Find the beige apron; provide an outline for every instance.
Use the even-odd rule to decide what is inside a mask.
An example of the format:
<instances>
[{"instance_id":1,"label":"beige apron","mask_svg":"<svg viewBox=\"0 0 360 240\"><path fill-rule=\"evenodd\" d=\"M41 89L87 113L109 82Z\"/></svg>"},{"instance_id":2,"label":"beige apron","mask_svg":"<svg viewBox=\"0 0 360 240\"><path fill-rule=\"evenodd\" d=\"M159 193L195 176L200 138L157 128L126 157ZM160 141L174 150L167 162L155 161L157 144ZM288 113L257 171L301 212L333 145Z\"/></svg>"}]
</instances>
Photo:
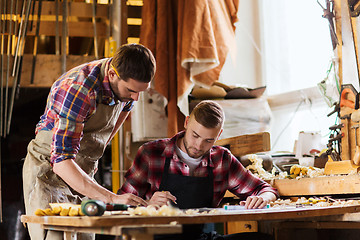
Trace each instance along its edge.
<instances>
[{"instance_id":1,"label":"beige apron","mask_svg":"<svg viewBox=\"0 0 360 240\"><path fill-rule=\"evenodd\" d=\"M52 131L39 131L35 138L28 144L28 151L23 168L23 185L26 215L33 215L37 208L45 209L49 207L48 203L57 202L68 202L76 204L81 203L83 196L73 190L59 177L53 172L50 163L50 158L52 135ZM80 149L75 160L78 165L91 177L93 177L97 168L99 158L103 155L105 149L123 107L124 103L111 106L103 104L98 104L95 113L85 124L83 137L80 143ZM44 239L44 231L39 224L28 224L29 231L31 238L35 240ZM49 231L46 238L52 240L63 239L63 232ZM78 239L95 239L94 234L82 234Z\"/></svg>"}]
</instances>

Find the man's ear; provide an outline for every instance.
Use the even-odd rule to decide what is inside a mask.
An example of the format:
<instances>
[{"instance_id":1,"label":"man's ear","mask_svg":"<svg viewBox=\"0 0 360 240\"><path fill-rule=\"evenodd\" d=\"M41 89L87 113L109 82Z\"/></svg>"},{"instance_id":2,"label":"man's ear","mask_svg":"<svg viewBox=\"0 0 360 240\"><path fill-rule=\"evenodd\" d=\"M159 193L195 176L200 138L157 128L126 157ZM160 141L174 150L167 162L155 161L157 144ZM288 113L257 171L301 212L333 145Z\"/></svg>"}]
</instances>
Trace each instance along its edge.
<instances>
[{"instance_id":1,"label":"man's ear","mask_svg":"<svg viewBox=\"0 0 360 240\"><path fill-rule=\"evenodd\" d=\"M186 129L188 124L189 118L189 116L187 116L184 122L184 129Z\"/></svg>"},{"instance_id":2,"label":"man's ear","mask_svg":"<svg viewBox=\"0 0 360 240\"><path fill-rule=\"evenodd\" d=\"M116 76L116 73L115 72L111 67L108 71L108 75L112 77L113 78L115 74Z\"/></svg>"},{"instance_id":3,"label":"man's ear","mask_svg":"<svg viewBox=\"0 0 360 240\"><path fill-rule=\"evenodd\" d=\"M218 135L216 140L218 140L222 132L223 132L223 128L222 127Z\"/></svg>"}]
</instances>

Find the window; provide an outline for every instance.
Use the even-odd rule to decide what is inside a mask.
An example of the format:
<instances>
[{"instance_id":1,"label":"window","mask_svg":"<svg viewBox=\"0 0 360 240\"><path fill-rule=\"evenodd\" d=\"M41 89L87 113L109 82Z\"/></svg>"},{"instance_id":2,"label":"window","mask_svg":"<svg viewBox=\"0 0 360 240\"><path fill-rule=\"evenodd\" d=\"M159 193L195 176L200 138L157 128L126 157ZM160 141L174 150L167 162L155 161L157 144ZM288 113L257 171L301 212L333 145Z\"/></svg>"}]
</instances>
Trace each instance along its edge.
<instances>
[{"instance_id":1,"label":"window","mask_svg":"<svg viewBox=\"0 0 360 240\"><path fill-rule=\"evenodd\" d=\"M232 49L221 73L220 80L229 85L247 86L253 88L267 85L267 96L315 86L324 78L334 54L332 50L328 20L322 17L323 11L316 0L291 1L285 0L241 0L238 13L239 20L236 24L236 33L237 49Z\"/></svg>"},{"instance_id":2,"label":"window","mask_svg":"<svg viewBox=\"0 0 360 240\"><path fill-rule=\"evenodd\" d=\"M328 19L322 18L323 10L316 0L291 1L285 0L241 0L238 13L239 21L236 26L237 49L232 49L220 75L220 81L229 85L245 86L252 88L263 86L267 87L265 94L280 99L281 106L274 107L270 104L273 115L270 131L273 151L292 151L296 140L300 131L320 132L322 136L322 145L326 145L329 135L329 127L337 121L334 113L329 119L326 115L332 110L320 96L316 85L325 78L334 58L331 42ZM302 97L312 99L309 101L302 101ZM325 7L325 0L319 0ZM290 102L287 98L294 98Z\"/></svg>"}]
</instances>

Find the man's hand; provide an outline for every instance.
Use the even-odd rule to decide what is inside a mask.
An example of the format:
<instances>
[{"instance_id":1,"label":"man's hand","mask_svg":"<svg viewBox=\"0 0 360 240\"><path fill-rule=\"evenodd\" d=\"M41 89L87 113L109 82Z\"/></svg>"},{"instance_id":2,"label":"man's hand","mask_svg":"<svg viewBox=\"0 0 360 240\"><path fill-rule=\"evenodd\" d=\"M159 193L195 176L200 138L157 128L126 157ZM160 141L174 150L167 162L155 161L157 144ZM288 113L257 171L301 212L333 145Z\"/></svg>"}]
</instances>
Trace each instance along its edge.
<instances>
[{"instance_id":1,"label":"man's hand","mask_svg":"<svg viewBox=\"0 0 360 240\"><path fill-rule=\"evenodd\" d=\"M145 200L133 194L129 193L124 193L126 194L117 195L112 198L113 201L111 202L116 203L129 205L136 206L140 205L147 206L148 204Z\"/></svg>"},{"instance_id":2,"label":"man's hand","mask_svg":"<svg viewBox=\"0 0 360 240\"><path fill-rule=\"evenodd\" d=\"M130 193L118 195L110 191L98 184L95 180L91 178L72 160L68 159L54 164L53 171L60 177L72 188L78 192L92 199L100 200L106 203L116 203L132 205L136 206L141 205L147 206L147 202L141 198Z\"/></svg>"},{"instance_id":3,"label":"man's hand","mask_svg":"<svg viewBox=\"0 0 360 240\"><path fill-rule=\"evenodd\" d=\"M272 201L276 200L276 195L271 192L265 192L258 196L251 196L247 197L246 201L240 201L240 205L246 206L245 207L246 209L250 209L263 208Z\"/></svg>"},{"instance_id":4,"label":"man's hand","mask_svg":"<svg viewBox=\"0 0 360 240\"><path fill-rule=\"evenodd\" d=\"M169 191L156 191L148 202L149 205L156 205L158 206L167 205L169 201L176 203L176 197L172 195Z\"/></svg>"}]
</instances>

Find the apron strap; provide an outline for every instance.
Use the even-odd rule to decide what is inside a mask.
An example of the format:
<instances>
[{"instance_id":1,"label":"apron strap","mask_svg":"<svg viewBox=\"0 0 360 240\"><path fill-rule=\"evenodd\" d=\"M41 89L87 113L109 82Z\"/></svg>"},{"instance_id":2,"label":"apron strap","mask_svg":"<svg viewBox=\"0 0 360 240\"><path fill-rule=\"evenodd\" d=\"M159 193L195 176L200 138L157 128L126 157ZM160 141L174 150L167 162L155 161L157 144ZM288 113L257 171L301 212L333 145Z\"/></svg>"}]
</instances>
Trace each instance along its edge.
<instances>
[{"instance_id":1,"label":"apron strap","mask_svg":"<svg viewBox=\"0 0 360 240\"><path fill-rule=\"evenodd\" d=\"M162 179L160 184L159 189L160 190L164 189L164 183L166 183L168 179L168 174L170 163L170 157L166 157L165 161L164 168L162 176Z\"/></svg>"}]
</instances>

